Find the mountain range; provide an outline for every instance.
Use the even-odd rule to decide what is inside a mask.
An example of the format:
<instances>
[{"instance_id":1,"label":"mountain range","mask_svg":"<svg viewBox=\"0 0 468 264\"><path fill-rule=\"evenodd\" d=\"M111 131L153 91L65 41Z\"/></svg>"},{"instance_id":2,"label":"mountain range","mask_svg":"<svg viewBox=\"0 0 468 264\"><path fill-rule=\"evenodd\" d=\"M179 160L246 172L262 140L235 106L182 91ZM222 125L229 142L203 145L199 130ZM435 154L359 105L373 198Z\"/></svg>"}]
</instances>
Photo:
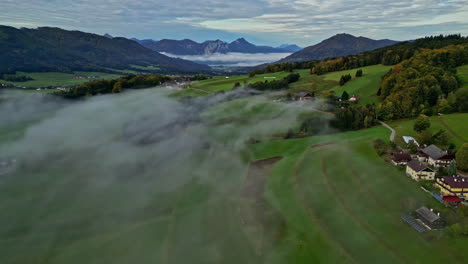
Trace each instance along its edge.
<instances>
[{"instance_id":1,"label":"mountain range","mask_svg":"<svg viewBox=\"0 0 468 264\"><path fill-rule=\"evenodd\" d=\"M295 45L286 45L286 44L276 48L268 46L257 46L249 42L243 38L240 38L230 43L219 40L207 41L199 43L189 39L179 40L164 39L158 41L147 39L145 40L131 39L154 51L172 54L175 55L211 55L217 53L224 54L232 52L253 54L258 53L291 53L301 49L301 48Z\"/></svg>"},{"instance_id":2,"label":"mountain range","mask_svg":"<svg viewBox=\"0 0 468 264\"><path fill-rule=\"evenodd\" d=\"M54 71L62 72L79 70L88 71L100 71L112 69L129 69L134 65L146 66L151 65L156 66L164 72L200 72L212 70L209 66L195 63L190 61L169 57L144 47L134 41L123 38L115 38L77 31L69 31L58 28L42 27L36 29L18 28L6 26L0 26L0 73L19 71L35 72Z\"/></svg>"},{"instance_id":3,"label":"mountain range","mask_svg":"<svg viewBox=\"0 0 468 264\"><path fill-rule=\"evenodd\" d=\"M359 54L360 53L396 44L399 41L387 40L389 39L375 40L363 37L358 37L348 34L338 34L315 45L307 47L297 52L292 54L281 60L278 62L297 62L315 60L323 60L328 58Z\"/></svg>"}]
</instances>

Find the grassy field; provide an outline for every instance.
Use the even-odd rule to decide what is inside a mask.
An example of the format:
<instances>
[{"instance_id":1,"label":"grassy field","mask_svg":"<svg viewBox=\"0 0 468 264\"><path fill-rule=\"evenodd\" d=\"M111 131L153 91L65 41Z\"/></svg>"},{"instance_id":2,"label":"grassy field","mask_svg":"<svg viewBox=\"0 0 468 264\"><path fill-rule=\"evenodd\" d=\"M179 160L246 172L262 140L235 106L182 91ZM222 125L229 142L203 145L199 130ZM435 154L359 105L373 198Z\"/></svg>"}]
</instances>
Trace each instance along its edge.
<instances>
[{"instance_id":1,"label":"grassy field","mask_svg":"<svg viewBox=\"0 0 468 264\"><path fill-rule=\"evenodd\" d=\"M468 137L466 132L468 128L468 114L464 113L459 113L455 114L452 114L440 116L434 116L430 117L431 122L431 126L429 130L434 133L438 132L440 130L445 130L449 134L451 141L456 144L457 147L460 147L465 141L467 143ZM414 124L414 120L401 120L397 121L391 121L387 123L394 128L397 133L396 138L397 142L401 145L405 145L402 139L402 136L411 136L416 138L417 134L413 129Z\"/></svg>"},{"instance_id":2,"label":"grassy field","mask_svg":"<svg viewBox=\"0 0 468 264\"><path fill-rule=\"evenodd\" d=\"M262 82L266 80L270 81L273 80L279 80L285 77L291 73L284 72L277 73L257 75L254 77L250 78L246 75L230 76L216 76L211 79L200 81L193 82L193 84L188 88L180 91L174 94L176 96L201 96L221 91L227 91L233 89L235 83L238 82L242 85L245 83L251 84L257 82Z\"/></svg>"},{"instance_id":3,"label":"grassy field","mask_svg":"<svg viewBox=\"0 0 468 264\"><path fill-rule=\"evenodd\" d=\"M361 131L344 133L335 135L260 144L254 147L255 157L261 159L280 155L284 157L273 169L269 179L266 197L281 213L286 220L288 228L288 234L283 245L278 247L276 255L287 257L287 263L375 263L376 258L381 263L436 263L449 260L461 264L468 256L462 248L467 246L468 241L460 241L456 248L447 240L431 241L419 234L402 221L399 217L423 205L435 208L440 208L433 198L420 190L419 186L404 176L404 172L386 163L376 155L371 145L372 140L376 138L388 138L388 132L381 127ZM316 145L327 143L330 145Z\"/></svg>"},{"instance_id":4,"label":"grassy field","mask_svg":"<svg viewBox=\"0 0 468 264\"><path fill-rule=\"evenodd\" d=\"M342 75L349 74L354 75L357 69L330 73L321 76L311 75L308 69L294 71L302 76L299 81L290 85L288 92L294 93L303 92L312 92L335 91L340 97L343 91L347 91L350 96L355 95L361 98L363 104L372 103L377 103L378 99L376 96L380 83L381 77L391 68L390 66L376 65L362 68L364 76L360 78L354 78L343 86L339 86L339 80ZM224 77L214 77L213 79L196 82L188 89L182 90L174 94L176 96L201 96L220 91L226 91L232 89L236 81L244 85L244 82L251 83L268 80L274 80L267 77L276 77L275 80L283 78L290 73L281 72L279 73L258 75L249 79L247 75L237 76L233 76L228 79Z\"/></svg>"},{"instance_id":5,"label":"grassy field","mask_svg":"<svg viewBox=\"0 0 468 264\"><path fill-rule=\"evenodd\" d=\"M5 83L15 84L24 87L30 88L34 88L52 86L71 86L81 84L89 81L96 80L105 80L114 79L124 75L124 73L121 75L97 72L76 72L73 74L55 72L37 73L31 73L19 72L15 75L24 75L29 76L35 80L24 82L12 82L0 80L0 82ZM90 79L86 78L80 79L76 77L81 76L87 77L92 76L97 76L97 79Z\"/></svg>"}]
</instances>

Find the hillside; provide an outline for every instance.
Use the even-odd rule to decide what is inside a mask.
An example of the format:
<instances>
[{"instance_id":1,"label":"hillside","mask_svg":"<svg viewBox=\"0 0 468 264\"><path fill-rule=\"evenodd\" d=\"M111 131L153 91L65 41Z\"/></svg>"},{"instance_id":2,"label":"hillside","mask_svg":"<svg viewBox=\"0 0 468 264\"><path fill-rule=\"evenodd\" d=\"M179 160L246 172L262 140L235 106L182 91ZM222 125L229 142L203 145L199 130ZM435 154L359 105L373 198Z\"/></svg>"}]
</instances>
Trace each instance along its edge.
<instances>
[{"instance_id":1,"label":"hillside","mask_svg":"<svg viewBox=\"0 0 468 264\"><path fill-rule=\"evenodd\" d=\"M66 72L78 70L85 71L100 71L104 68L123 69L129 69L132 64L141 66L154 65L168 72L197 72L210 70L210 67L179 59L171 58L148 49L133 41L123 38L109 38L104 36L76 31L69 31L57 28L42 27L37 29L29 29L25 28L17 29L13 27L0 26L0 72L12 72L16 71L35 72L55 71Z\"/></svg>"},{"instance_id":2,"label":"hillside","mask_svg":"<svg viewBox=\"0 0 468 264\"><path fill-rule=\"evenodd\" d=\"M149 40L141 40L133 39L142 45L154 51L168 53L176 55L210 55L217 53L225 54L230 52L245 53L289 53L291 48L297 48L292 45L290 45L284 48L275 48L267 46L257 46L249 42L243 38L240 38L230 43L219 40L210 41L206 41L201 44L189 39L179 40L164 39L159 41Z\"/></svg>"},{"instance_id":3,"label":"hillside","mask_svg":"<svg viewBox=\"0 0 468 264\"><path fill-rule=\"evenodd\" d=\"M375 40L363 37L357 37L347 34L338 34L315 45L307 47L281 60L280 62L297 62L313 60L323 60L328 58L352 55L392 45L399 42L386 39L384 40Z\"/></svg>"}]
</instances>

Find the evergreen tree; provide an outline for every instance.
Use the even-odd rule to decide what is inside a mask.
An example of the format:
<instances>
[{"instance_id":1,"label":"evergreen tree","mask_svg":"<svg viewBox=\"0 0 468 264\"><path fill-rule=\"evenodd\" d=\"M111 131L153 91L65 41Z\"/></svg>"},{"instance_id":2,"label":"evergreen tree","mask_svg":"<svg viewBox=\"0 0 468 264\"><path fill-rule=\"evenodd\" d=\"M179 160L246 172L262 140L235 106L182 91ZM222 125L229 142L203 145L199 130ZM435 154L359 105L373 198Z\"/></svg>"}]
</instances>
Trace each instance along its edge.
<instances>
[{"instance_id":1,"label":"evergreen tree","mask_svg":"<svg viewBox=\"0 0 468 264\"><path fill-rule=\"evenodd\" d=\"M454 159L450 164L450 166L448 168L447 172L448 176L455 176L457 175L457 171L456 162Z\"/></svg>"},{"instance_id":2,"label":"evergreen tree","mask_svg":"<svg viewBox=\"0 0 468 264\"><path fill-rule=\"evenodd\" d=\"M344 102L345 101L349 100L349 94L345 91L343 91L341 98Z\"/></svg>"},{"instance_id":3,"label":"evergreen tree","mask_svg":"<svg viewBox=\"0 0 468 264\"><path fill-rule=\"evenodd\" d=\"M356 73L356 75L354 76L358 77L362 77L363 76L363 72L362 69L359 69Z\"/></svg>"}]
</instances>

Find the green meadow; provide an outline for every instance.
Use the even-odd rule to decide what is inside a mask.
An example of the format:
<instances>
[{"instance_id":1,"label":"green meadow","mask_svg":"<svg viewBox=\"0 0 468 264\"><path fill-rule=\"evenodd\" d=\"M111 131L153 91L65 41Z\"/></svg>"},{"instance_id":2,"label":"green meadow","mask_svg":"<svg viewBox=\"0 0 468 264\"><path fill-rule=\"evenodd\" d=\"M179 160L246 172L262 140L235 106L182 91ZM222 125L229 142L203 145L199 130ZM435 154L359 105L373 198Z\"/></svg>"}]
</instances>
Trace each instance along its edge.
<instances>
[{"instance_id":1,"label":"green meadow","mask_svg":"<svg viewBox=\"0 0 468 264\"><path fill-rule=\"evenodd\" d=\"M430 117L431 125L429 129L433 134L441 130L445 130L449 135L452 142L458 147L459 147L468 140L468 137L466 132L468 128L468 113L455 113L457 114L452 114L440 116L434 116ZM417 133L413 130L414 124L414 120L401 120L397 121L391 121L387 123L397 131L396 139L398 144L404 145L403 141L402 136L411 136L417 139Z\"/></svg>"}]
</instances>

